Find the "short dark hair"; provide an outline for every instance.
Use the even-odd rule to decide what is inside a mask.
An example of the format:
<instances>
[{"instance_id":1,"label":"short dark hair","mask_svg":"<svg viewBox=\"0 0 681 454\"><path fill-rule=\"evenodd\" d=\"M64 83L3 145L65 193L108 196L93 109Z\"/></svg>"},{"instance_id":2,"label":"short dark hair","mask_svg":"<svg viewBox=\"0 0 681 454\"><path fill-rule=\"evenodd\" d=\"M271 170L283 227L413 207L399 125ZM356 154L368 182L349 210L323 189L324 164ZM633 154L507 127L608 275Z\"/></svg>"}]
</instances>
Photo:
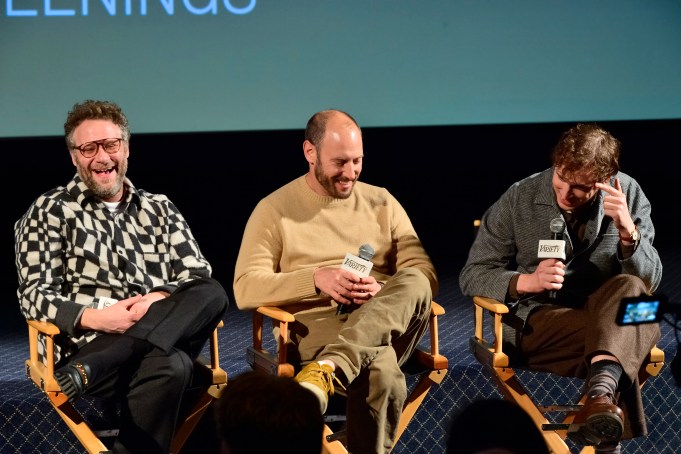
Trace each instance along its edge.
<instances>
[{"instance_id":1,"label":"short dark hair","mask_svg":"<svg viewBox=\"0 0 681 454\"><path fill-rule=\"evenodd\" d=\"M321 453L324 422L317 397L290 377L280 377L255 371L248 371L231 380L215 406L215 416L219 440L228 447L230 454L251 454L289 451L304 454L317 454Z\"/></svg>"},{"instance_id":2,"label":"short dark hair","mask_svg":"<svg viewBox=\"0 0 681 454\"><path fill-rule=\"evenodd\" d=\"M580 123L563 133L552 153L552 161L555 168L562 167L565 178L584 170L591 172L594 178L600 182L605 181L614 175L619 171L620 142L609 133L596 124L586 124Z\"/></svg>"},{"instance_id":3,"label":"short dark hair","mask_svg":"<svg viewBox=\"0 0 681 454\"><path fill-rule=\"evenodd\" d=\"M75 145L73 141L73 132L83 121L94 119L110 120L120 128L123 140L129 143L130 135L128 120L119 105L111 101L102 101L89 99L80 103L76 103L68 113L64 128L66 144L69 149L73 149Z\"/></svg>"}]
</instances>

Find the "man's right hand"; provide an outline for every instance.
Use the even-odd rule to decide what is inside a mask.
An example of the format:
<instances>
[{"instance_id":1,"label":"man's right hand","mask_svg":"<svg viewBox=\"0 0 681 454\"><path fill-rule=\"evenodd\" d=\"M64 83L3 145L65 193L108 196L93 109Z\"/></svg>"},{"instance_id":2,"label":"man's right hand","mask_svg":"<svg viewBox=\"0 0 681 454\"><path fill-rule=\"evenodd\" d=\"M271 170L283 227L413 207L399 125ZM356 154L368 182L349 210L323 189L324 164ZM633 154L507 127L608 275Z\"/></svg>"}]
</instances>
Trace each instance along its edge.
<instances>
[{"instance_id":1,"label":"man's right hand","mask_svg":"<svg viewBox=\"0 0 681 454\"><path fill-rule=\"evenodd\" d=\"M351 304L354 298L353 289L355 284L359 283L361 279L353 273L343 269L328 267L316 269L313 276L315 287L329 296L338 303L345 304Z\"/></svg>"},{"instance_id":2,"label":"man's right hand","mask_svg":"<svg viewBox=\"0 0 681 454\"><path fill-rule=\"evenodd\" d=\"M526 294L530 293L535 294L550 290L555 290L557 291L561 289L564 281L565 270L564 269L565 265L561 260L551 258L541 261L533 273L529 274L521 274L518 279L517 286L517 292L520 294Z\"/></svg>"},{"instance_id":3,"label":"man's right hand","mask_svg":"<svg viewBox=\"0 0 681 454\"><path fill-rule=\"evenodd\" d=\"M137 295L130 298L124 299L103 309L99 309L87 308L83 311L79 325L81 329L120 334L125 332L139 320L144 314L129 309L139 301L143 295Z\"/></svg>"}]
</instances>

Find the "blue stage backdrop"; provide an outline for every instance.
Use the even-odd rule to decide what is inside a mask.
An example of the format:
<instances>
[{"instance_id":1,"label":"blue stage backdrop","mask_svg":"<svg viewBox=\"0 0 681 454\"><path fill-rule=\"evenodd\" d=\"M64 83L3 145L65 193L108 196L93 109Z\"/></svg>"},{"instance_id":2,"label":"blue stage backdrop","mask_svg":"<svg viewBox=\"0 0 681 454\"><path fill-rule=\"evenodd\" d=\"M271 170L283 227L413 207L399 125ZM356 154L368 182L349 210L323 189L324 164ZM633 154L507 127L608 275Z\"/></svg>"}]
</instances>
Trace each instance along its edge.
<instances>
[{"instance_id":1,"label":"blue stage backdrop","mask_svg":"<svg viewBox=\"0 0 681 454\"><path fill-rule=\"evenodd\" d=\"M296 129L313 112L330 106L355 113L364 127L666 119L681 118L681 2L674 0L582 0L560 1L532 0L433 0L427 1L301 0L5 0L0 7L0 137L59 136L66 108L85 98L113 99L123 105L138 133L230 131Z\"/></svg>"}]
</instances>

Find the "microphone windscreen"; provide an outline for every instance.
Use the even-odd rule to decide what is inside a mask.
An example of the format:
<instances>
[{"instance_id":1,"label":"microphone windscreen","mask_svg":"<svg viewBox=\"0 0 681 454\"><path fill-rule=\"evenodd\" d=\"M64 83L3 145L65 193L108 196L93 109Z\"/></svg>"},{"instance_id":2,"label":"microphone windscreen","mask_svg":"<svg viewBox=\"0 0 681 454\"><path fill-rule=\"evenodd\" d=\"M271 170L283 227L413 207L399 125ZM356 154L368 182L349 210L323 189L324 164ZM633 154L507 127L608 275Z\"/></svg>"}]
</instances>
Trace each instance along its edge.
<instances>
[{"instance_id":1,"label":"microphone windscreen","mask_svg":"<svg viewBox=\"0 0 681 454\"><path fill-rule=\"evenodd\" d=\"M365 260L371 260L375 254L375 251L373 247L369 244L365 244L360 245L359 252L359 257L363 258Z\"/></svg>"},{"instance_id":2,"label":"microphone windscreen","mask_svg":"<svg viewBox=\"0 0 681 454\"><path fill-rule=\"evenodd\" d=\"M553 233L563 233L565 230L566 225L564 220L561 218L555 218L550 221L550 231Z\"/></svg>"}]
</instances>

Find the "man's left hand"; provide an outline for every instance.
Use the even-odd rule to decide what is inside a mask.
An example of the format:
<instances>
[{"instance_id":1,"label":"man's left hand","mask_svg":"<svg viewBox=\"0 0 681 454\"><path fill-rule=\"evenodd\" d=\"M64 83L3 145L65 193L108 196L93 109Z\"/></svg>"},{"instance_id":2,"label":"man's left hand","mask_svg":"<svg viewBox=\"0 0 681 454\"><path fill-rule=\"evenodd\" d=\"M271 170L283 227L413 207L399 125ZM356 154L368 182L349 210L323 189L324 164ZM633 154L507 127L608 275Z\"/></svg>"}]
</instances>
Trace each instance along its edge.
<instances>
[{"instance_id":1,"label":"man's left hand","mask_svg":"<svg viewBox=\"0 0 681 454\"><path fill-rule=\"evenodd\" d=\"M596 183L596 187L606 193L603 202L604 211L606 215L612 218L615 226L623 237L627 236L636 228L629 212L625 195L622 191L619 179L616 178L613 186L602 183Z\"/></svg>"},{"instance_id":2,"label":"man's left hand","mask_svg":"<svg viewBox=\"0 0 681 454\"><path fill-rule=\"evenodd\" d=\"M152 292L145 295L137 302L131 306L130 306L128 310L139 315L141 317L145 315L152 303L165 298L169 295L164 292Z\"/></svg>"}]
</instances>

